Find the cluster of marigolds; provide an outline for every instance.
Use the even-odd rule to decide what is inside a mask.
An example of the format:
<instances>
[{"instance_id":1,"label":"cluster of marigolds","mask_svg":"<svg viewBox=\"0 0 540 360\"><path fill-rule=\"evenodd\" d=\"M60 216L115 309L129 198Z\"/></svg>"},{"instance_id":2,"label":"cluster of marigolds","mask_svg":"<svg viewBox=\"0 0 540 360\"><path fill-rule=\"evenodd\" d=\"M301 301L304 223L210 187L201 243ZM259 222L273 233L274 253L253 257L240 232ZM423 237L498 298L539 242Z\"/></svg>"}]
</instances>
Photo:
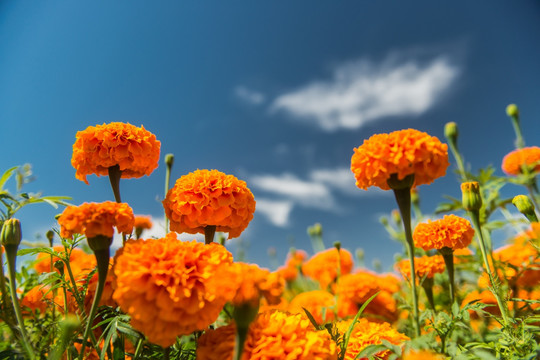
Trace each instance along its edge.
<instances>
[{"instance_id":1,"label":"cluster of marigolds","mask_svg":"<svg viewBox=\"0 0 540 360\"><path fill-rule=\"evenodd\" d=\"M117 202L90 203L67 207L58 219L61 238L69 239L78 234L85 236L93 254L74 248L67 253L64 246L55 246L52 250L68 256L70 278L79 286L63 291L51 291L47 286L39 285L20 295L24 317L38 318L53 306L59 314L72 313L87 320L87 327L68 348L76 348L83 358L98 358L103 345L90 341L94 325L99 322L98 306L116 307L129 316L131 326L145 336L147 341L165 348L173 346L181 336L197 334L196 359L354 359L370 345L393 344L401 348L403 359L444 359L444 347L433 346L428 350L409 345L409 340L427 331L419 317L419 309L447 310L453 302L462 307L477 300L486 305L485 311L471 311L470 325L475 329L505 326L504 317L535 310L539 305L525 301L508 301L509 298L538 299L540 294L540 261L537 245L540 240L540 224L533 221L529 231L515 237L509 245L493 250L478 233L481 199L478 183L466 182L462 185L466 218L452 214L410 226L410 196L417 186L430 183L445 174L449 165L448 146L426 133L410 129L374 135L353 151L351 166L358 188L365 189L372 186L394 191L400 211L409 258L397 263L395 273L382 274L355 267L352 254L338 245L309 257L304 250L292 250L284 266L272 272L253 264L235 262L228 249L214 241L214 232L228 233L228 239L239 236L252 220L256 202L245 182L216 170L197 170L179 178L164 198L163 205L171 230L159 239L143 239L144 230L152 227L152 218L134 215L128 204L120 202L119 179L150 175L159 164L160 142L146 129L123 123L111 123L90 127L77 133L72 160L77 179L87 183L87 175L110 176ZM540 170L540 147L522 147L505 157L502 168L510 176ZM67 272L56 263L59 258L42 252L34 266L36 273ZM477 284L459 280L459 289L455 284L461 270L476 265L481 253L486 261L478 271ZM115 229L124 236L124 245L111 257L109 251ZM176 233L205 234L205 242L179 240ZM381 358L387 358L392 350L386 349L373 354ZM446 289L433 280L437 277L445 277ZM400 300L408 296L411 300L406 311ZM486 312L502 316L503 322L494 321ZM134 347L126 344L126 354L134 354ZM352 320L369 299L360 318ZM446 129L452 139L452 123Z\"/></svg>"}]
</instances>

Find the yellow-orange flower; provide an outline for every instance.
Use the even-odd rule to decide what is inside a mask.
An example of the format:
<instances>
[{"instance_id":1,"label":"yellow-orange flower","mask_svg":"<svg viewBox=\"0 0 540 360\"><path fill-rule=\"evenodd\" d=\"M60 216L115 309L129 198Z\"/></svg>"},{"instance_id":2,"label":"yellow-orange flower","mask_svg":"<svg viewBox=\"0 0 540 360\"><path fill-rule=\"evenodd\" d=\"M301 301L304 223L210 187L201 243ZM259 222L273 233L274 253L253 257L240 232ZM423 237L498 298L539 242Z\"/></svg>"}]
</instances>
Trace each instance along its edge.
<instances>
[{"instance_id":1,"label":"yellow-orange flower","mask_svg":"<svg viewBox=\"0 0 540 360\"><path fill-rule=\"evenodd\" d=\"M232 255L221 245L214 243L207 245L195 241L187 242L178 241L175 233L170 233L164 238L153 240L129 240L115 259L114 271L116 283L113 299L120 305L121 309L130 315L132 326L141 331L148 337L149 341L165 347L172 345L178 335L190 334L194 331L204 329L216 320L225 303L229 300L230 292L222 292L222 286L227 287L227 278L219 275L225 273L232 262Z\"/></svg>"},{"instance_id":2,"label":"yellow-orange flower","mask_svg":"<svg viewBox=\"0 0 540 360\"><path fill-rule=\"evenodd\" d=\"M350 273L353 267L353 258L350 252L344 249L337 250L336 248L331 248L316 254L301 266L303 274L319 282L321 289L327 289L328 286L335 281L338 275L338 270L342 276L343 275Z\"/></svg>"},{"instance_id":3,"label":"yellow-orange flower","mask_svg":"<svg viewBox=\"0 0 540 360\"><path fill-rule=\"evenodd\" d=\"M434 353L430 351L424 350L417 351L411 350L404 355L403 360L444 360L445 356L443 355Z\"/></svg>"},{"instance_id":4,"label":"yellow-orange flower","mask_svg":"<svg viewBox=\"0 0 540 360\"><path fill-rule=\"evenodd\" d=\"M135 228L146 229L151 229L153 225L152 221L150 216L144 216L138 215L134 217L134 226Z\"/></svg>"},{"instance_id":5,"label":"yellow-orange flower","mask_svg":"<svg viewBox=\"0 0 540 360\"><path fill-rule=\"evenodd\" d=\"M447 145L440 142L440 140L425 133L414 129L407 129L386 133L373 135L360 146L354 149L354 153L351 160L351 169L355 176L357 186L364 190L373 185L385 190L390 190L387 182L394 173L400 180L404 179L407 175L415 174L415 186L431 183L437 178L445 175L447 167L449 166Z\"/></svg>"},{"instance_id":6,"label":"yellow-orange flower","mask_svg":"<svg viewBox=\"0 0 540 360\"><path fill-rule=\"evenodd\" d=\"M513 283L521 286L532 287L540 284L540 254L527 238L529 235L522 235L514 239L513 243L500 248L493 252L493 258L500 262L505 277Z\"/></svg>"},{"instance_id":7,"label":"yellow-orange flower","mask_svg":"<svg viewBox=\"0 0 540 360\"><path fill-rule=\"evenodd\" d=\"M503 159L502 164L502 169L506 174L511 175L518 175L522 173L523 167L525 167L531 172L536 172L540 170L540 147L534 146L515 150L506 155Z\"/></svg>"},{"instance_id":8,"label":"yellow-orange flower","mask_svg":"<svg viewBox=\"0 0 540 360\"><path fill-rule=\"evenodd\" d=\"M229 325L220 327L214 330L207 330L204 334L200 336L197 341L196 360L232 360L235 343L236 329L235 325Z\"/></svg>"},{"instance_id":9,"label":"yellow-orange flower","mask_svg":"<svg viewBox=\"0 0 540 360\"><path fill-rule=\"evenodd\" d=\"M121 172L122 178L136 178L151 174L158 165L161 144L154 135L141 126L140 128L127 123L115 122L108 124L90 126L85 130L77 132L75 142L73 146L72 165L76 170L76 178L88 184L87 175L96 174L97 176L108 175L108 168L118 165Z\"/></svg>"},{"instance_id":10,"label":"yellow-orange flower","mask_svg":"<svg viewBox=\"0 0 540 360\"><path fill-rule=\"evenodd\" d=\"M114 226L120 232L131 233L133 229L134 217L132 209L125 203L119 203L107 201L100 203L85 203L79 206L68 206L57 220L61 227L60 233L62 237L69 238L74 234L83 234L88 238L93 238L100 235L112 238L114 234Z\"/></svg>"},{"instance_id":11,"label":"yellow-orange flower","mask_svg":"<svg viewBox=\"0 0 540 360\"><path fill-rule=\"evenodd\" d=\"M22 308L27 308L33 311L39 310L40 313L43 313L47 307L47 301L50 301L53 293L49 292L49 288L42 285L37 285L28 291L23 297L20 304Z\"/></svg>"},{"instance_id":12,"label":"yellow-orange flower","mask_svg":"<svg viewBox=\"0 0 540 360\"><path fill-rule=\"evenodd\" d=\"M434 256L426 256L418 257L414 259L415 271L417 278L421 279L424 277L433 278L435 274L439 273L443 273L445 269L445 264L442 255L436 255ZM410 260L406 259L408 260L403 260L398 263L398 269L405 278L410 279Z\"/></svg>"},{"instance_id":13,"label":"yellow-orange flower","mask_svg":"<svg viewBox=\"0 0 540 360\"><path fill-rule=\"evenodd\" d=\"M308 256L306 252L302 250L295 250L288 254L286 262L284 266L278 268L277 272L281 274L284 279L289 282L293 281L297 278L299 270L307 258Z\"/></svg>"},{"instance_id":14,"label":"yellow-orange flower","mask_svg":"<svg viewBox=\"0 0 540 360\"><path fill-rule=\"evenodd\" d=\"M358 354L369 345L382 344L382 340L385 340L395 345L402 345L404 341L409 340L409 338L405 335L392 328L390 324L386 323L381 323L371 322L364 318L360 318L354 326L349 341L344 358L346 360L354 360ZM343 334L347 331L352 321L353 320L345 320L337 323L337 327L340 333ZM384 358L389 355L389 351L385 350L376 354L377 357ZM358 358L362 360L367 360L367 358Z\"/></svg>"},{"instance_id":15,"label":"yellow-orange flower","mask_svg":"<svg viewBox=\"0 0 540 360\"><path fill-rule=\"evenodd\" d=\"M415 246L427 250L448 248L456 250L466 247L470 244L474 235L474 230L468 220L452 214L450 215L445 215L443 219L432 221L430 220L426 223L421 223L416 226L413 234L413 238Z\"/></svg>"},{"instance_id":16,"label":"yellow-orange flower","mask_svg":"<svg viewBox=\"0 0 540 360\"><path fill-rule=\"evenodd\" d=\"M327 331L316 331L307 317L301 314L292 314L276 310L272 310L258 315L256 319L251 323L244 348L242 360L267 360L274 359L309 360L337 360L337 348L335 342L331 340L330 336ZM198 339L197 354L197 360L232 360L233 355L235 326L233 324L214 330L208 330Z\"/></svg>"},{"instance_id":17,"label":"yellow-orange flower","mask_svg":"<svg viewBox=\"0 0 540 360\"><path fill-rule=\"evenodd\" d=\"M475 290L468 293L465 297L462 302L462 307L476 300L481 304L490 305L483 308L483 310L492 314L500 316L500 310L497 305L497 301L495 297L491 291L487 290L481 291L481 292ZM469 312L474 318L478 318L478 314L472 310L469 310ZM508 305L512 305L509 302Z\"/></svg>"},{"instance_id":18,"label":"yellow-orange flower","mask_svg":"<svg viewBox=\"0 0 540 360\"><path fill-rule=\"evenodd\" d=\"M290 302L288 310L293 313L298 313L305 314L304 308L308 310L313 316L315 320L319 325L334 320L336 307L336 299L334 295L329 292L322 290L315 290L313 291L309 291L303 292L295 296ZM323 308L325 308L325 315L323 319Z\"/></svg>"},{"instance_id":19,"label":"yellow-orange flower","mask_svg":"<svg viewBox=\"0 0 540 360\"><path fill-rule=\"evenodd\" d=\"M181 233L186 232L191 234L200 233L204 234L206 226L216 226L216 231L229 233L229 238L234 238L239 236L252 220L255 209L255 201L253 195L244 181L238 180L234 175L227 175L217 170L198 170L178 178L174 187L169 190L163 204L166 215L169 219L171 230Z\"/></svg>"},{"instance_id":20,"label":"yellow-orange flower","mask_svg":"<svg viewBox=\"0 0 540 360\"><path fill-rule=\"evenodd\" d=\"M96 261L95 256L87 253L77 248L71 249L69 260L70 266L75 279L84 279L96 266ZM37 261L33 268L39 273L46 273L51 271L51 255L44 253L39 253L37 257ZM64 246L54 246L53 249L56 253L61 253L65 251ZM52 264L53 264L60 259L53 255ZM53 271L59 271L53 267Z\"/></svg>"},{"instance_id":21,"label":"yellow-orange flower","mask_svg":"<svg viewBox=\"0 0 540 360\"><path fill-rule=\"evenodd\" d=\"M245 352L244 356L246 360L290 359L303 360L333 360L337 359L337 347L327 331L316 331L307 317L301 314L291 314L275 310L259 314L250 327L248 338L245 345Z\"/></svg>"},{"instance_id":22,"label":"yellow-orange flower","mask_svg":"<svg viewBox=\"0 0 540 360\"><path fill-rule=\"evenodd\" d=\"M334 289L338 297L338 313L340 317L344 318L355 315L359 309L370 297L379 292L377 296L372 300L366 308L364 313L371 315L370 318L388 321L395 321L398 316L396 300L393 298L393 294L398 291L397 281L395 277L383 276L366 271L362 271L354 274L343 275Z\"/></svg>"},{"instance_id":23,"label":"yellow-orange flower","mask_svg":"<svg viewBox=\"0 0 540 360\"><path fill-rule=\"evenodd\" d=\"M257 265L238 262L229 267L225 276L228 278L228 284L233 292L233 296L231 303L235 305L250 304L255 307L258 306L260 298L264 297L269 304L276 304L280 302L280 298L283 292L285 284L284 279L277 274L261 268ZM227 291L225 288L223 291Z\"/></svg>"}]
</instances>

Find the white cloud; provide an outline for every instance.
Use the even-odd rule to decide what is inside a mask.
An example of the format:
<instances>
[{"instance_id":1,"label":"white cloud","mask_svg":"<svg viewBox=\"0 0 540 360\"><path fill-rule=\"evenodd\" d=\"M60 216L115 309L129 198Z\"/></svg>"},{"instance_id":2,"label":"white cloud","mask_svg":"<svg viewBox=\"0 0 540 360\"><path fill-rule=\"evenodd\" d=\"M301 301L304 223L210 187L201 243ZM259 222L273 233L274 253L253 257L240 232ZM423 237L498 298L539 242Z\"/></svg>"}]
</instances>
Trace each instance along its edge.
<instances>
[{"instance_id":1,"label":"white cloud","mask_svg":"<svg viewBox=\"0 0 540 360\"><path fill-rule=\"evenodd\" d=\"M270 108L271 111L283 111L300 120L315 123L327 132L341 129L356 129L370 122L391 116L413 116L422 114L433 106L458 75L459 69L444 57L436 58L424 64L417 60L395 61L396 57L390 57L380 65L367 60L361 60L339 66L334 69L332 79L315 81L303 86L296 90L285 93L275 98Z\"/></svg>"},{"instance_id":2,"label":"white cloud","mask_svg":"<svg viewBox=\"0 0 540 360\"><path fill-rule=\"evenodd\" d=\"M274 175L258 175L250 178L250 184L255 188L284 197L302 205L309 207L313 207L323 209L329 209L334 207L334 199L329 189L325 184L312 181L301 180L293 174L286 173L278 176Z\"/></svg>"},{"instance_id":3,"label":"white cloud","mask_svg":"<svg viewBox=\"0 0 540 360\"><path fill-rule=\"evenodd\" d=\"M352 171L348 168L336 168L334 169L317 169L313 170L310 174L310 178L314 181L320 183L326 184L344 193L349 194L357 194L361 191L356 187L355 183L355 179Z\"/></svg>"},{"instance_id":4,"label":"white cloud","mask_svg":"<svg viewBox=\"0 0 540 360\"><path fill-rule=\"evenodd\" d=\"M267 218L273 225L280 227L284 227L288 225L290 213L294 205L292 201L284 200L274 200L264 199L258 198L256 206L256 214L261 214Z\"/></svg>"},{"instance_id":5,"label":"white cloud","mask_svg":"<svg viewBox=\"0 0 540 360\"><path fill-rule=\"evenodd\" d=\"M254 105L258 105L264 102L265 98L264 94L261 93L251 89L249 89L243 86L237 86L234 90L235 95L240 99L250 104Z\"/></svg>"}]
</instances>

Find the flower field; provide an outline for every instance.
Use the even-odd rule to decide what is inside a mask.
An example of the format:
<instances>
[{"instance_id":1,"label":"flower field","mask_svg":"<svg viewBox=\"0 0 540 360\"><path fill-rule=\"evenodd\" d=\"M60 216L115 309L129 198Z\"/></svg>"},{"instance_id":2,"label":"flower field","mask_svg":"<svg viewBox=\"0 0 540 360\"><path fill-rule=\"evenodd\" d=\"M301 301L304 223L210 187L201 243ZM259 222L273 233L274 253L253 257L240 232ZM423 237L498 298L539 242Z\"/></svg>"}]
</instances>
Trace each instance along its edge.
<instances>
[{"instance_id":1,"label":"flower field","mask_svg":"<svg viewBox=\"0 0 540 360\"><path fill-rule=\"evenodd\" d=\"M224 244L228 239L240 237L252 219L257 205L248 183L216 169L201 169L182 176L169 185L174 158L170 153L163 157L167 172L165 181L167 192L163 202L167 232L160 238L147 238L144 233L153 226L151 218L134 214L129 204L121 201L122 179L150 176L160 163L160 141L147 129L120 122L87 127L76 134L71 163L77 179L88 184L88 175L108 176L112 191L111 201L70 205L67 197L51 197L24 193L21 189L26 175L23 167L9 168L0 179L2 263L0 278L1 301L0 314L1 326L0 359L168 359L232 360L474 359L540 359L540 224L535 211L540 197L535 175L540 171L540 147L525 147L516 105L509 105L506 111L516 131L516 149L501 160L505 177L495 176L491 166L474 174L466 171L464 156L458 149L458 128L454 122L445 126L446 142L413 128L371 136L352 151L351 166L359 192L373 186L394 193L397 209L381 221L389 236L377 242L396 241L403 245L403 253L391 273L379 273L362 267L361 254L354 254L339 243L324 249L320 224L307 229L317 251L312 257L303 249L291 249L282 266L274 271L235 260ZM45 202L60 209L56 227L47 233L48 247L21 247L21 224L16 214L22 207ZM453 171L450 163L454 161L463 199L449 198L427 217L420 212L417 187L428 185ZM493 236L512 227L516 235L502 247L493 247ZM524 193L505 199L500 190L507 184L518 184ZM204 234L205 242L183 241L177 238L179 234ZM115 232L122 235L123 245L114 255L110 248ZM17 192L7 191L8 182L17 182Z\"/></svg>"}]
</instances>

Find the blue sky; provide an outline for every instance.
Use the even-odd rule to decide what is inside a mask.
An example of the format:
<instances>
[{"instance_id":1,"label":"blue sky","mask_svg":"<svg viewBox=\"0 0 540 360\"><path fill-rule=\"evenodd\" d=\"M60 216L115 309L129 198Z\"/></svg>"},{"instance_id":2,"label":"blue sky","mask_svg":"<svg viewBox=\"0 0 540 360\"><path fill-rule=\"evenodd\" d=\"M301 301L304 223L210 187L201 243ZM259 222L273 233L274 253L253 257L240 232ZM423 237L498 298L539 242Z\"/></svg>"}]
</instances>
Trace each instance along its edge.
<instances>
[{"instance_id":1,"label":"blue sky","mask_svg":"<svg viewBox=\"0 0 540 360\"><path fill-rule=\"evenodd\" d=\"M75 179L70 160L75 133L91 125L119 121L146 126L162 143L162 154L175 153L173 180L198 168L215 168L245 180L257 199L256 216L242 238L249 242L248 259L271 267L266 251L274 246L280 263L291 245L311 251L305 227L319 221L323 225L326 245L340 240L350 250L363 247L368 265L376 257L389 266L400 247L387 236L377 218L395 208L393 195L381 191L356 189L349 168L353 149L373 134L412 127L443 139L443 127L448 120L459 123L461 148L472 170L492 163L500 173L501 158L513 148L513 130L504 110L508 103L518 103L527 145L539 145L540 7L537 1L506 2L502 1L404 2L395 1L293 2L183 2L114 1L110 2L42 2L0 1L0 128L4 152L0 169L31 162L36 179L26 190L73 197L73 204L113 199L107 178L89 177L90 187ZM162 217L164 167L163 163L150 177L122 181L122 197L139 213ZM450 168L446 177L420 189L423 212L431 213L444 194L459 196L459 186ZM26 239L53 225L56 210L37 204L20 212ZM508 186L509 193L522 191Z\"/></svg>"}]
</instances>

